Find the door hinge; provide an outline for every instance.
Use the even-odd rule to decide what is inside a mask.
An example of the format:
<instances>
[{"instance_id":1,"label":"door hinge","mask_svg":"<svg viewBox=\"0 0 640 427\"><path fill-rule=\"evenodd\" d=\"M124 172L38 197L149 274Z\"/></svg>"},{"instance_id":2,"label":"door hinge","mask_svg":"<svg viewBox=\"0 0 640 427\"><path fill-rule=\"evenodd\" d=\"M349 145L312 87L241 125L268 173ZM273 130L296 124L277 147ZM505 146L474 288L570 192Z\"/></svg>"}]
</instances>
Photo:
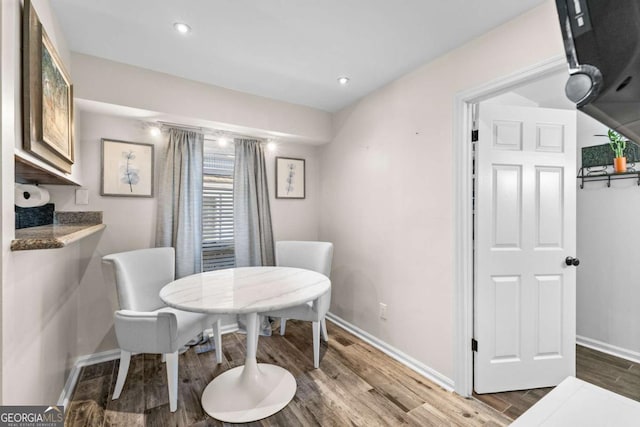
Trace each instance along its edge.
<instances>
[{"instance_id":1,"label":"door hinge","mask_svg":"<svg viewBox=\"0 0 640 427\"><path fill-rule=\"evenodd\" d=\"M471 135L471 141L473 142L477 142L479 137L479 131L477 130L472 130Z\"/></svg>"},{"instance_id":2,"label":"door hinge","mask_svg":"<svg viewBox=\"0 0 640 427\"><path fill-rule=\"evenodd\" d=\"M477 352L478 350L478 342L477 340L472 338L471 343L471 347L472 351Z\"/></svg>"}]
</instances>

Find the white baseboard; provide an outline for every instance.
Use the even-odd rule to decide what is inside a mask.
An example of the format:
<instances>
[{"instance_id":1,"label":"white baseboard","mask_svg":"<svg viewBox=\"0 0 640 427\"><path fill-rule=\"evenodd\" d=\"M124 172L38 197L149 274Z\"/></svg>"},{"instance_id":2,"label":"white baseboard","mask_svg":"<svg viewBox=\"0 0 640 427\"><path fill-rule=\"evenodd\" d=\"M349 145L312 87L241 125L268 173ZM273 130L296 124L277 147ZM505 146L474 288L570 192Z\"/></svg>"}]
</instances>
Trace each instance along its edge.
<instances>
[{"instance_id":1,"label":"white baseboard","mask_svg":"<svg viewBox=\"0 0 640 427\"><path fill-rule=\"evenodd\" d=\"M576 336L576 343L585 347L628 360L635 363L640 363L640 353L635 351L626 349L600 341L582 336Z\"/></svg>"},{"instance_id":2,"label":"white baseboard","mask_svg":"<svg viewBox=\"0 0 640 427\"><path fill-rule=\"evenodd\" d=\"M108 351L81 356L76 359L70 372L64 387L58 399L57 405L61 405L67 408L69 402L78 380L81 368L88 366L113 360L119 359L120 355L120 350L118 349L108 350ZM232 333L238 331L238 324L236 323L221 326L221 334ZM203 332L210 334L212 334L212 329L208 329Z\"/></svg>"},{"instance_id":3,"label":"white baseboard","mask_svg":"<svg viewBox=\"0 0 640 427\"><path fill-rule=\"evenodd\" d=\"M120 350L117 349L107 351L88 355L81 356L76 359L67 379L67 380L58 400L57 405L61 405L67 408L70 399L77 382L82 367L118 359L120 356Z\"/></svg>"},{"instance_id":4,"label":"white baseboard","mask_svg":"<svg viewBox=\"0 0 640 427\"><path fill-rule=\"evenodd\" d=\"M391 346L385 342L362 330L354 325L331 313L327 313L326 318L337 325L378 349L409 368L439 385L449 391L454 391L454 384L453 380L401 351Z\"/></svg>"}]
</instances>

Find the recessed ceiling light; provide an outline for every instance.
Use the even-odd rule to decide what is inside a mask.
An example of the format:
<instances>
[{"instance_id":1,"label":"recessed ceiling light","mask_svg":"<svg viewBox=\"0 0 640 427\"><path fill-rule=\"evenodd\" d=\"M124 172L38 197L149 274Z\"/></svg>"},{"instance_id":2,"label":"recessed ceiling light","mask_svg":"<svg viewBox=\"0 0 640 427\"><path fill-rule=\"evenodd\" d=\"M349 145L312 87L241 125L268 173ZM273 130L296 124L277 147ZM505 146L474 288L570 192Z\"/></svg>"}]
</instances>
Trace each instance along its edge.
<instances>
[{"instance_id":1,"label":"recessed ceiling light","mask_svg":"<svg viewBox=\"0 0 640 427\"><path fill-rule=\"evenodd\" d=\"M186 34L190 32L191 31L191 27L185 23L177 22L173 24L174 29L177 31L182 34Z\"/></svg>"},{"instance_id":2,"label":"recessed ceiling light","mask_svg":"<svg viewBox=\"0 0 640 427\"><path fill-rule=\"evenodd\" d=\"M346 76L341 76L337 78L338 83L343 86L348 84L350 80L350 78Z\"/></svg>"}]
</instances>

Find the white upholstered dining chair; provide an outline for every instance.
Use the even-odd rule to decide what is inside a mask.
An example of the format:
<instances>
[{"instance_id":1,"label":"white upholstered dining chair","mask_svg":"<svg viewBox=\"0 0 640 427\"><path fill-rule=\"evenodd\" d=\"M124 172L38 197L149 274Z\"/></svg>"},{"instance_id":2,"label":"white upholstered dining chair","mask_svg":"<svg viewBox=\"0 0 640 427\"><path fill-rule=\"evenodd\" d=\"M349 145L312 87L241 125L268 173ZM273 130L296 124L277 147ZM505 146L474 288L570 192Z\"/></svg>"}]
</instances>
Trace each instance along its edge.
<instances>
[{"instance_id":1,"label":"white upholstered dining chair","mask_svg":"<svg viewBox=\"0 0 640 427\"><path fill-rule=\"evenodd\" d=\"M162 354L166 362L170 409L172 413L177 410L178 376L178 350L209 327L213 326L213 331L217 364L222 362L220 323L220 317L197 313L188 312L167 307L159 297L161 288L175 279L175 253L172 247L136 250L108 255L102 258L103 263L112 274L116 285L120 308L114 314L115 331L121 352L120 363L113 399L118 399L122 391L126 379L132 353L149 353Z\"/></svg>"},{"instance_id":2,"label":"white upholstered dining chair","mask_svg":"<svg viewBox=\"0 0 640 427\"><path fill-rule=\"evenodd\" d=\"M328 277L330 276L333 253L333 244L329 242L307 241L278 241L275 245L276 265L280 266L300 268L316 271ZM281 321L280 331L281 335L285 334L287 319L293 319L313 322L314 367L319 368L320 331L322 330L323 340L328 341L325 316L329 309L331 298L331 289L315 301L288 308L260 314L272 317L279 317Z\"/></svg>"}]
</instances>

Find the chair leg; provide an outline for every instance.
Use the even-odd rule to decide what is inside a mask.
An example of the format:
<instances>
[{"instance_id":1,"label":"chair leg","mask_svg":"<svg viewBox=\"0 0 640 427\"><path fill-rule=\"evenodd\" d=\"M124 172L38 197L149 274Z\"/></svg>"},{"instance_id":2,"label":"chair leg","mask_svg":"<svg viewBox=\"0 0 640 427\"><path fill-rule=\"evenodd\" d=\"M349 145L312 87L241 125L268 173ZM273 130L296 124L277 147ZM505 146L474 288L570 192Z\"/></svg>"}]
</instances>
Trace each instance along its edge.
<instances>
[{"instance_id":1,"label":"chair leg","mask_svg":"<svg viewBox=\"0 0 640 427\"><path fill-rule=\"evenodd\" d=\"M112 398L114 400L118 399L122 391L127 375L130 363L131 354L132 353L124 350L121 350L119 369L116 383L114 391Z\"/></svg>"},{"instance_id":2,"label":"chair leg","mask_svg":"<svg viewBox=\"0 0 640 427\"><path fill-rule=\"evenodd\" d=\"M178 362L179 354L177 350L175 353L166 353L166 363L167 377L169 397L170 409L171 412L175 412L177 409L178 379Z\"/></svg>"},{"instance_id":3,"label":"chair leg","mask_svg":"<svg viewBox=\"0 0 640 427\"><path fill-rule=\"evenodd\" d=\"M283 318L281 318L280 321L280 332L281 336L283 336L285 335L286 323L287 319Z\"/></svg>"},{"instance_id":4,"label":"chair leg","mask_svg":"<svg viewBox=\"0 0 640 427\"><path fill-rule=\"evenodd\" d=\"M216 363L218 364L222 363L222 351L221 328L221 321L219 318L213 325L213 335L215 348L216 358Z\"/></svg>"},{"instance_id":5,"label":"chair leg","mask_svg":"<svg viewBox=\"0 0 640 427\"><path fill-rule=\"evenodd\" d=\"M321 323L323 340L326 342L328 342L328 336L326 324L326 319L324 318L322 318Z\"/></svg>"},{"instance_id":6,"label":"chair leg","mask_svg":"<svg viewBox=\"0 0 640 427\"><path fill-rule=\"evenodd\" d=\"M320 322L312 322L313 330L313 339L314 361L314 368L318 369L319 365L319 360L320 338L320 331L321 327Z\"/></svg>"}]
</instances>

